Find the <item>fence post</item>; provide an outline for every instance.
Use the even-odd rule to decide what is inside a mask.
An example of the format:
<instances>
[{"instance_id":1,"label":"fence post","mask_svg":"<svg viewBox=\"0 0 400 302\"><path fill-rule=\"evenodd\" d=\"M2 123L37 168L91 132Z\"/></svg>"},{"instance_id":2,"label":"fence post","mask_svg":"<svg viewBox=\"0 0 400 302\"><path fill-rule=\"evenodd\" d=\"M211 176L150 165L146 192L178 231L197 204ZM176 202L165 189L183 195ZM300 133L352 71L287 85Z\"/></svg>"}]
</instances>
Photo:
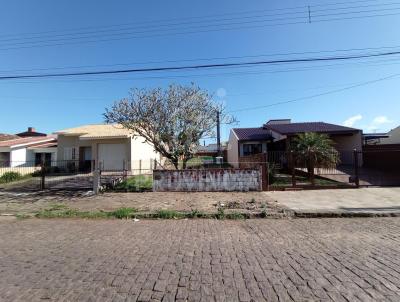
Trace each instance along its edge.
<instances>
[{"instance_id":1,"label":"fence post","mask_svg":"<svg viewBox=\"0 0 400 302\"><path fill-rule=\"evenodd\" d=\"M93 173L93 190L94 194L99 194L100 190L100 171L99 169L95 169Z\"/></svg>"},{"instance_id":2,"label":"fence post","mask_svg":"<svg viewBox=\"0 0 400 302\"><path fill-rule=\"evenodd\" d=\"M354 170L355 184L358 189L359 186L359 168L358 157L358 153L357 149L354 149L353 153L354 159Z\"/></svg>"},{"instance_id":3,"label":"fence post","mask_svg":"<svg viewBox=\"0 0 400 302\"><path fill-rule=\"evenodd\" d=\"M265 151L263 154L261 166L261 176L262 190L265 191L269 191L269 178L268 163L268 159L267 154Z\"/></svg>"},{"instance_id":4,"label":"fence post","mask_svg":"<svg viewBox=\"0 0 400 302\"><path fill-rule=\"evenodd\" d=\"M293 152L291 149L290 154L290 165L291 173L292 183L292 187L296 187L296 183L295 168Z\"/></svg>"},{"instance_id":5,"label":"fence post","mask_svg":"<svg viewBox=\"0 0 400 302\"><path fill-rule=\"evenodd\" d=\"M45 189L45 163L42 159L41 164L41 178L40 189L43 190Z\"/></svg>"}]
</instances>

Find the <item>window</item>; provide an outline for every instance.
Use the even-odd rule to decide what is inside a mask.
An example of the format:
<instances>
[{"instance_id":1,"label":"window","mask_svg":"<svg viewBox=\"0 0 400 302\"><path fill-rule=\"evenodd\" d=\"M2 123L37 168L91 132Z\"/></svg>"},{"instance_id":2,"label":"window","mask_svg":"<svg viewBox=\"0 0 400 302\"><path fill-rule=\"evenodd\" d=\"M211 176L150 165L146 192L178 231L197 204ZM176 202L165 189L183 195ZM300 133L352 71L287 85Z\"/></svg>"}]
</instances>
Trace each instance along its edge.
<instances>
[{"instance_id":1,"label":"window","mask_svg":"<svg viewBox=\"0 0 400 302\"><path fill-rule=\"evenodd\" d=\"M75 152L75 148L73 147L65 147L64 150L64 160L75 160L76 156Z\"/></svg>"},{"instance_id":2,"label":"window","mask_svg":"<svg viewBox=\"0 0 400 302\"><path fill-rule=\"evenodd\" d=\"M243 144L243 155L245 156L262 153L262 144L260 143L256 144Z\"/></svg>"}]
</instances>

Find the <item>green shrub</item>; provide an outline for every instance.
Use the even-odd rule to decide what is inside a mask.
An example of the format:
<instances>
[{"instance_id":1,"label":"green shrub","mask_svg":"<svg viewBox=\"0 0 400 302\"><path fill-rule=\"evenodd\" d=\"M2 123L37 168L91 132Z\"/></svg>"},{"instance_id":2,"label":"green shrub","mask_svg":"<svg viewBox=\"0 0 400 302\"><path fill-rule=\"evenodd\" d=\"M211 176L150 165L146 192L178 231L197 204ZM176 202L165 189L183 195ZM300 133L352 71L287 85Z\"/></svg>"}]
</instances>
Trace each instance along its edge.
<instances>
[{"instance_id":1,"label":"green shrub","mask_svg":"<svg viewBox=\"0 0 400 302\"><path fill-rule=\"evenodd\" d=\"M19 173L18 172L14 172L10 171L11 172L5 172L0 178L0 183L7 183L19 180L23 178L23 176Z\"/></svg>"},{"instance_id":2,"label":"green shrub","mask_svg":"<svg viewBox=\"0 0 400 302\"><path fill-rule=\"evenodd\" d=\"M115 186L115 190L118 190L130 192L136 192L147 191L152 189L153 185L152 177L150 176L138 175L137 176L133 176L128 178Z\"/></svg>"}]
</instances>

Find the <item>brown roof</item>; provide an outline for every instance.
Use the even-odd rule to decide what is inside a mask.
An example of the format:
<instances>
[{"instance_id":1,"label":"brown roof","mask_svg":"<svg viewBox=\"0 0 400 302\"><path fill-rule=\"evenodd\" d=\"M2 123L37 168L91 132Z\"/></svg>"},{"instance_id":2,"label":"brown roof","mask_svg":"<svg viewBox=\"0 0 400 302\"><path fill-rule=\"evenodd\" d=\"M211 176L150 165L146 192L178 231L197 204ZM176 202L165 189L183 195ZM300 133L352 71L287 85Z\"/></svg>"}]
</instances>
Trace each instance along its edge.
<instances>
[{"instance_id":1,"label":"brown roof","mask_svg":"<svg viewBox=\"0 0 400 302\"><path fill-rule=\"evenodd\" d=\"M53 141L54 142L56 142L56 138L53 136L48 136L46 137L32 137L20 138L16 138L9 140L4 141L0 141L0 147L7 147L26 146L31 146L37 144Z\"/></svg>"},{"instance_id":2,"label":"brown roof","mask_svg":"<svg viewBox=\"0 0 400 302\"><path fill-rule=\"evenodd\" d=\"M274 124L265 124L264 129L272 130L283 135L292 135L300 133L311 132L323 133L330 134L353 133L361 131L361 130L353 128L332 124L321 122L306 122L302 123L296 123Z\"/></svg>"},{"instance_id":3,"label":"brown roof","mask_svg":"<svg viewBox=\"0 0 400 302\"><path fill-rule=\"evenodd\" d=\"M4 141L13 139L18 138L18 136L10 134L6 134L0 133L0 141Z\"/></svg>"},{"instance_id":4,"label":"brown roof","mask_svg":"<svg viewBox=\"0 0 400 302\"><path fill-rule=\"evenodd\" d=\"M271 131L267 129L261 128L263 127L259 127L257 128L236 128L232 129L238 138L238 140L268 140L272 139Z\"/></svg>"},{"instance_id":5,"label":"brown roof","mask_svg":"<svg viewBox=\"0 0 400 302\"><path fill-rule=\"evenodd\" d=\"M114 138L127 138L131 136L131 131L125 128L120 125L114 124L96 124L94 125L86 125L78 127L66 129L55 132L57 134L68 136L78 136L82 139L91 139Z\"/></svg>"}]
</instances>

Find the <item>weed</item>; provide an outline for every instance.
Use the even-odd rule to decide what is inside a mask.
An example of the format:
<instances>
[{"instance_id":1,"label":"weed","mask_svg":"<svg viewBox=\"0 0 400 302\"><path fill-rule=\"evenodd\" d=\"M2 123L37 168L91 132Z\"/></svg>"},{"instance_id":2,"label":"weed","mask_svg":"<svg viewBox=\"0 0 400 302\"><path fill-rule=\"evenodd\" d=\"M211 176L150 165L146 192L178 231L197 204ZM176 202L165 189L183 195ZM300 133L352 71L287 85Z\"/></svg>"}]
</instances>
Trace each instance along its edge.
<instances>
[{"instance_id":1,"label":"weed","mask_svg":"<svg viewBox=\"0 0 400 302\"><path fill-rule=\"evenodd\" d=\"M115 186L115 190L120 191L134 192L138 192L147 191L152 189L153 183L151 176L137 175L138 176L134 176L130 177L123 181L119 183Z\"/></svg>"},{"instance_id":2,"label":"weed","mask_svg":"<svg viewBox=\"0 0 400 302\"><path fill-rule=\"evenodd\" d=\"M16 214L16 216L14 216L18 219L22 219L20 220L24 219L27 219L32 217L32 216L25 214Z\"/></svg>"},{"instance_id":3,"label":"weed","mask_svg":"<svg viewBox=\"0 0 400 302\"><path fill-rule=\"evenodd\" d=\"M262 218L266 218L267 217L267 213L266 209L263 209L260 214L261 219Z\"/></svg>"},{"instance_id":4,"label":"weed","mask_svg":"<svg viewBox=\"0 0 400 302\"><path fill-rule=\"evenodd\" d=\"M168 219L181 218L185 215L181 213L174 210L168 210L162 209L157 211L156 216L157 218Z\"/></svg>"},{"instance_id":5,"label":"weed","mask_svg":"<svg viewBox=\"0 0 400 302\"><path fill-rule=\"evenodd\" d=\"M195 209L190 212L186 214L187 218L201 218L206 216L205 213L202 212L196 209Z\"/></svg>"},{"instance_id":6,"label":"weed","mask_svg":"<svg viewBox=\"0 0 400 302\"><path fill-rule=\"evenodd\" d=\"M257 202L256 201L255 198L252 198L249 203L253 204Z\"/></svg>"},{"instance_id":7,"label":"weed","mask_svg":"<svg viewBox=\"0 0 400 302\"><path fill-rule=\"evenodd\" d=\"M107 213L110 217L114 217L120 219L124 219L132 218L134 213L138 211L137 210L133 208L125 207L121 208L109 213Z\"/></svg>"},{"instance_id":8,"label":"weed","mask_svg":"<svg viewBox=\"0 0 400 302\"><path fill-rule=\"evenodd\" d=\"M224 219L225 217L225 212L223 208L221 207L219 207L217 211L218 211L216 215L216 218L220 220Z\"/></svg>"},{"instance_id":9,"label":"weed","mask_svg":"<svg viewBox=\"0 0 400 302\"><path fill-rule=\"evenodd\" d=\"M244 215L240 213L234 212L235 213L230 213L225 215L226 219L238 220L239 219L245 219L245 216Z\"/></svg>"}]
</instances>

